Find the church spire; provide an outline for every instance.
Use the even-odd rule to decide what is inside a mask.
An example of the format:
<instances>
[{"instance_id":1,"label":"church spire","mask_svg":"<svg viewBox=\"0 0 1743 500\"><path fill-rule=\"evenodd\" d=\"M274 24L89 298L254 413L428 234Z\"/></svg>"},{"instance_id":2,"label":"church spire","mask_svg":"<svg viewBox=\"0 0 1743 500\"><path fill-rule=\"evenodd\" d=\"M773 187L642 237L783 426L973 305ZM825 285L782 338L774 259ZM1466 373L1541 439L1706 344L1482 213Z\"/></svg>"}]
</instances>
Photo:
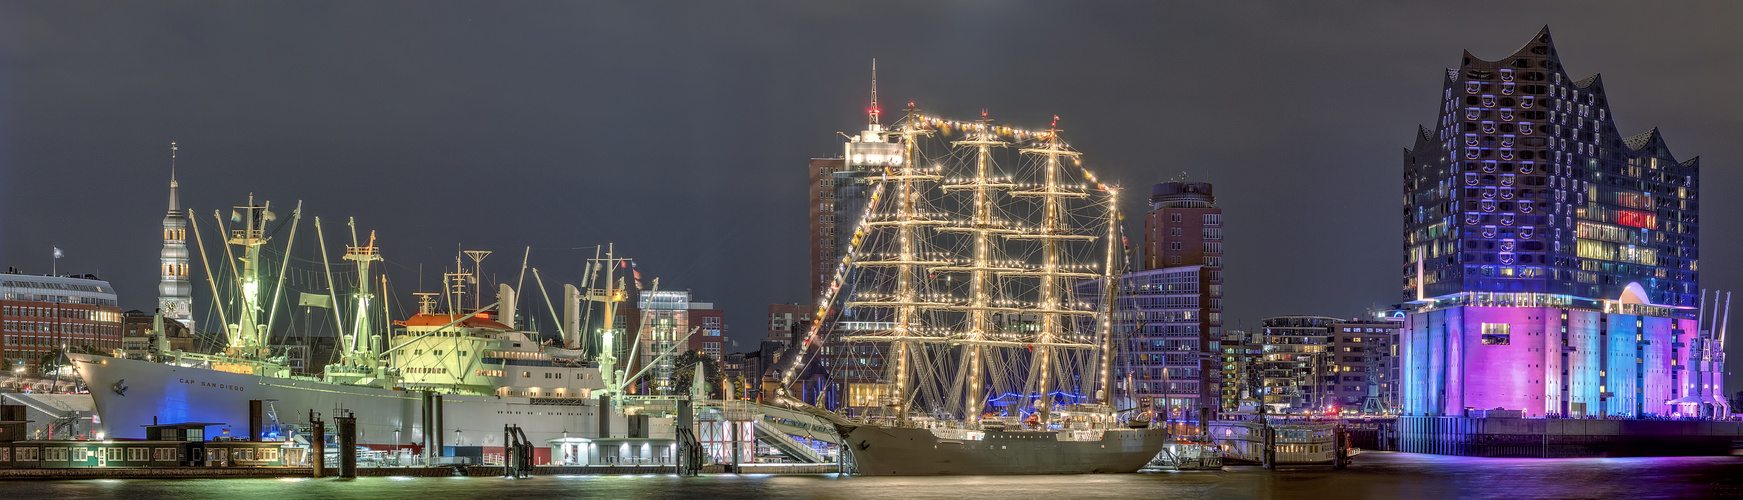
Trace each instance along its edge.
<instances>
[{"instance_id":1,"label":"church spire","mask_svg":"<svg viewBox=\"0 0 1743 500\"><path fill-rule=\"evenodd\" d=\"M176 168L175 164L177 149L176 142L172 141L171 145L172 161L172 172L170 184L169 211L172 215L180 211L178 193L179 185L176 178Z\"/></svg>"},{"instance_id":2,"label":"church spire","mask_svg":"<svg viewBox=\"0 0 1743 500\"><path fill-rule=\"evenodd\" d=\"M171 142L172 167L168 211L163 221L163 247L160 253L161 277L159 288L159 310L165 319L174 320L191 332L195 326L191 311L192 295L192 286L189 280L190 262L185 236L191 222L181 211L179 200L179 184L177 180L175 162L178 150L176 143Z\"/></svg>"}]
</instances>

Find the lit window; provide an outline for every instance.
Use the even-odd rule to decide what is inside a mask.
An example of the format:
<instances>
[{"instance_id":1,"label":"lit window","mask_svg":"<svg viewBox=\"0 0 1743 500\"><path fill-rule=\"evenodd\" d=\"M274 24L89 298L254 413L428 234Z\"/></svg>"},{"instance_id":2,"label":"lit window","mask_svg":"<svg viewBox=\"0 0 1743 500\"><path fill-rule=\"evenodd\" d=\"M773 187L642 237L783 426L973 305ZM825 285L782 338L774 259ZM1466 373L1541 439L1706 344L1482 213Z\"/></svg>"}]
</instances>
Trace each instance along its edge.
<instances>
[{"instance_id":1,"label":"lit window","mask_svg":"<svg viewBox=\"0 0 1743 500\"><path fill-rule=\"evenodd\" d=\"M1482 323L1482 345L1510 345L1510 325L1503 323Z\"/></svg>"}]
</instances>

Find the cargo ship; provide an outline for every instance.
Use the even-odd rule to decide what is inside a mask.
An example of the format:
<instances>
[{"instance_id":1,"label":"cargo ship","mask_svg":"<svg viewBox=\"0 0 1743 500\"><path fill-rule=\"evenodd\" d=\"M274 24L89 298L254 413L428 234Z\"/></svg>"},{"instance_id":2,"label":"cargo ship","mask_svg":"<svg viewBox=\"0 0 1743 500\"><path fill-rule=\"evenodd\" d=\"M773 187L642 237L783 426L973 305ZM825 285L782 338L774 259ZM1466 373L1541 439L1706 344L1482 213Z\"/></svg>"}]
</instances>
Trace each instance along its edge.
<instances>
[{"instance_id":1,"label":"cargo ship","mask_svg":"<svg viewBox=\"0 0 1743 500\"><path fill-rule=\"evenodd\" d=\"M571 327L560 345L547 345L537 333L514 328L515 290L501 284L496 303L465 307L463 291L446 298L449 312L437 312L435 294L420 294L419 312L401 321L390 321L384 299L387 280L374 281L369 267L382 258L373 233L361 244L352 221L352 241L342 256L357 277L342 294L322 253L330 296L301 299L319 303L322 315L329 308L340 335L334 362L322 366L319 376L294 375L284 356L266 342L281 303L290 242L276 254L285 255L284 264L272 270L262 250L279 231L266 229L276 218L267 202L256 203L251 196L248 204L234 209L223 252L235 266L213 275L201 241L201 258L208 276L225 276L228 299L217 301L228 347L213 355L169 350L159 325L150 360L69 353L72 363L90 392L101 420L99 431L112 438L136 438L147 425L182 422L219 422L226 426L220 431L237 439L266 441L303 440L310 419L355 415L360 445L376 448L429 448L437 452L445 445L503 446L504 426L520 426L529 441L543 445L551 439L605 437L626 428L624 416L611 410L612 381L611 314L607 313L600 357L585 359L579 328ZM604 290L589 289L587 296L611 306L625 294L613 288L608 273ZM475 271L450 273L447 290L461 290L478 279ZM291 215L289 239L294 242L301 204ZM616 268L609 253L598 264L600 269ZM214 296L220 296L219 280L209 278ZM196 240L200 239L199 223L192 223Z\"/></svg>"}]
</instances>

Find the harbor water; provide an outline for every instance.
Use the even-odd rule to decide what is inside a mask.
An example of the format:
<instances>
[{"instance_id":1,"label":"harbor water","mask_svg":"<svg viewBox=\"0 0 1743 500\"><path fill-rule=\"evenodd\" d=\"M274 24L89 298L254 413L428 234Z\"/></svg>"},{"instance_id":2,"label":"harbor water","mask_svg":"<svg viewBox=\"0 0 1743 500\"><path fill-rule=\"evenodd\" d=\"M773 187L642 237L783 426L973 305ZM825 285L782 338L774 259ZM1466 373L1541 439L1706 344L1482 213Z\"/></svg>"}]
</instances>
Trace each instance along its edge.
<instances>
[{"instance_id":1,"label":"harbor water","mask_svg":"<svg viewBox=\"0 0 1743 500\"><path fill-rule=\"evenodd\" d=\"M1334 471L1329 466L1289 468L1271 471L1256 467L1230 467L1222 471L1205 471L1055 476L859 477L824 475L590 476L539 476L514 480L494 477L446 478L377 477L354 479L233 479L18 481L0 483L0 498L367 498L373 500L408 498L607 498L631 499L750 498L987 498L1055 500L1069 498L1334 498L1338 499L1467 498L1580 498L1637 500L1663 498L1743 498L1743 457L1698 457L1519 459L1458 457L1381 452L1362 454L1348 470Z\"/></svg>"}]
</instances>

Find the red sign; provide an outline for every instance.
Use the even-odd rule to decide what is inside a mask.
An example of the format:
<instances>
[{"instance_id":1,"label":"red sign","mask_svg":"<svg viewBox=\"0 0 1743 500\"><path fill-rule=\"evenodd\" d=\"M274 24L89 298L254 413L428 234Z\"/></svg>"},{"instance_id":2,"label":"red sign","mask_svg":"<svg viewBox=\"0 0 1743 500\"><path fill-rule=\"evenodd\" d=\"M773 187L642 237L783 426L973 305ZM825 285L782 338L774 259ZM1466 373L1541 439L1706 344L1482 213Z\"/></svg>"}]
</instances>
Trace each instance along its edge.
<instances>
[{"instance_id":1,"label":"red sign","mask_svg":"<svg viewBox=\"0 0 1743 500\"><path fill-rule=\"evenodd\" d=\"M1651 229L1656 227L1656 216L1650 213L1635 211L1623 210L1618 212L1618 223L1625 225L1634 227Z\"/></svg>"}]
</instances>

